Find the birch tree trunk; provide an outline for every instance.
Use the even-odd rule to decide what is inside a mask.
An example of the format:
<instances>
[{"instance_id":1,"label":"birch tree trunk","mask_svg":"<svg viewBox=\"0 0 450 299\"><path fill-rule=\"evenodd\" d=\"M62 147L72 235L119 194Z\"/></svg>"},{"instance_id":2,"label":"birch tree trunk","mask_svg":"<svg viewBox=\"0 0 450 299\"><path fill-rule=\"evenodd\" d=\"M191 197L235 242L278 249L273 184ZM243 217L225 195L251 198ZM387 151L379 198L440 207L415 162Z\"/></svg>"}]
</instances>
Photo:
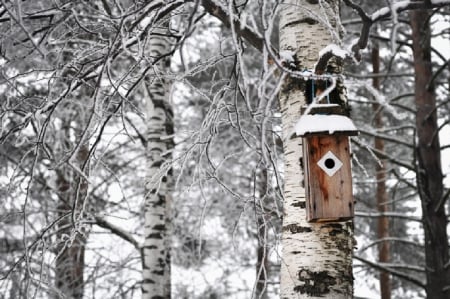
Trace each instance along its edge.
<instances>
[{"instance_id":1,"label":"birch tree trunk","mask_svg":"<svg viewBox=\"0 0 450 299\"><path fill-rule=\"evenodd\" d=\"M281 298L352 298L353 292L352 260L353 238L353 222L315 223L306 222L305 193L302 185L303 178L300 163L302 156L301 138L291 136L294 125L299 118L301 106L305 104L305 98L297 78L290 77L286 81L280 96L280 106L282 111L284 155L285 161L284 209L282 247L281 288ZM332 28L325 26L323 22L328 22L337 32L339 1L292 1L283 2L280 14L280 51L286 50L295 52L297 64L297 70L312 69L314 64L318 59L318 52L333 41L331 32Z\"/></svg>"},{"instance_id":2,"label":"birch tree trunk","mask_svg":"<svg viewBox=\"0 0 450 299\"><path fill-rule=\"evenodd\" d=\"M416 127L417 138L416 151L416 168L417 184L422 205L422 219L425 237L426 273L427 282L426 287L427 298L431 299L440 298L450 298L450 266L447 227L447 217L445 213L445 202L443 196L443 176L441 166L439 131L437 120L437 110L435 92L432 82L431 35L429 21L431 17L431 12L424 10L417 10L410 13L411 21L413 46L415 81Z\"/></svg>"},{"instance_id":3,"label":"birch tree trunk","mask_svg":"<svg viewBox=\"0 0 450 299\"><path fill-rule=\"evenodd\" d=\"M169 66L170 62L168 54L170 50L170 41L168 37L168 23L165 23L162 29L158 28L151 35L148 42L149 55L154 63L151 73L146 77L147 103L147 112L146 155L148 170L145 185L146 190L145 201L145 225L144 229L145 237L143 249L143 273L142 298L170 298L170 256L169 217L171 193L173 184L171 162L172 162L173 136L174 129L173 122L173 114L169 99L169 87L164 77Z\"/></svg>"}]
</instances>

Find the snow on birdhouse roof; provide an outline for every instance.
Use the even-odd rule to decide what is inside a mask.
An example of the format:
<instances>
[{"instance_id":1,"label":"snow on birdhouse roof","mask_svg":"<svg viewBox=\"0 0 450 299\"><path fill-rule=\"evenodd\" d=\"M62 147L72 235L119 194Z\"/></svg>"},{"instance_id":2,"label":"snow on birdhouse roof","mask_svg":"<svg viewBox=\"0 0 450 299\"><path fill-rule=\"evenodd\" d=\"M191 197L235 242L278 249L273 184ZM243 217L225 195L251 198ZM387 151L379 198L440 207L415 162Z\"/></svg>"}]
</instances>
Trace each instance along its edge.
<instances>
[{"instance_id":1,"label":"snow on birdhouse roof","mask_svg":"<svg viewBox=\"0 0 450 299\"><path fill-rule=\"evenodd\" d=\"M341 115L330 115L317 114L313 115L303 115L295 125L295 131L297 136L304 136L310 134L325 134L329 135L337 133L343 133L347 135L357 135L358 131L351 119L345 116Z\"/></svg>"}]
</instances>

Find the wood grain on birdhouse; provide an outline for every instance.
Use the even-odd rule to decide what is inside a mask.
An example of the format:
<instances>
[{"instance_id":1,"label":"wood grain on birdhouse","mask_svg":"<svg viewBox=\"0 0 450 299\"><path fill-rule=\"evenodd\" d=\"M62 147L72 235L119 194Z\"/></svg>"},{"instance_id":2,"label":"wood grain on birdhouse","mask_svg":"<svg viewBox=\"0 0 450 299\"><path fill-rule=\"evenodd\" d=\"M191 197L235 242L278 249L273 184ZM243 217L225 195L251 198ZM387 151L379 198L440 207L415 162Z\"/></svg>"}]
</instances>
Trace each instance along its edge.
<instances>
[{"instance_id":1,"label":"wood grain on birdhouse","mask_svg":"<svg viewBox=\"0 0 450 299\"><path fill-rule=\"evenodd\" d=\"M354 213L354 202L352 192L352 183L349 141L348 137L344 134L334 134L332 135L315 135L305 136L303 144L304 148L304 164L306 195L307 220L312 222L331 221L343 221L352 218Z\"/></svg>"}]
</instances>

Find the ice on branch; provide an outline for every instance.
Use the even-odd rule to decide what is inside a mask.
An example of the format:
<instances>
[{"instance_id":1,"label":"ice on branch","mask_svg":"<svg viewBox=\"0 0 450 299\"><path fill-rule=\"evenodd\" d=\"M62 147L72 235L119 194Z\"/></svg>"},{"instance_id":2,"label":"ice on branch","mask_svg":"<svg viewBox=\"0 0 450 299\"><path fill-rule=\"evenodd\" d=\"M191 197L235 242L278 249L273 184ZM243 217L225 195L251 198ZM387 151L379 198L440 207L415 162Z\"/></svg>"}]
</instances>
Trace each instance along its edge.
<instances>
[{"instance_id":1,"label":"ice on branch","mask_svg":"<svg viewBox=\"0 0 450 299\"><path fill-rule=\"evenodd\" d=\"M374 97L375 101L379 103L381 105L396 118L396 119L401 120L405 119L408 116L404 113L400 113L393 107L390 104L386 99L385 95L384 95L370 84L366 83L364 86L369 93Z\"/></svg>"},{"instance_id":2,"label":"ice on branch","mask_svg":"<svg viewBox=\"0 0 450 299\"><path fill-rule=\"evenodd\" d=\"M288 50L284 50L279 53L281 61L284 65L289 66L295 67L295 61L294 57L295 53L296 52Z\"/></svg>"},{"instance_id":3,"label":"ice on branch","mask_svg":"<svg viewBox=\"0 0 450 299\"><path fill-rule=\"evenodd\" d=\"M294 57L295 53L294 51L286 50L282 50L284 51L280 51L280 57L283 61L290 62L288 63L294 62Z\"/></svg>"},{"instance_id":4,"label":"ice on branch","mask_svg":"<svg viewBox=\"0 0 450 299\"><path fill-rule=\"evenodd\" d=\"M370 17L372 21L376 21L379 19L390 15L391 12L397 13L400 10L405 10L407 6L411 4L411 1L407 0L405 1L401 1L393 3L392 3L391 7L384 7L374 12ZM433 3L436 1L432 1ZM448 2L448 1L449 0L445 1Z\"/></svg>"}]
</instances>

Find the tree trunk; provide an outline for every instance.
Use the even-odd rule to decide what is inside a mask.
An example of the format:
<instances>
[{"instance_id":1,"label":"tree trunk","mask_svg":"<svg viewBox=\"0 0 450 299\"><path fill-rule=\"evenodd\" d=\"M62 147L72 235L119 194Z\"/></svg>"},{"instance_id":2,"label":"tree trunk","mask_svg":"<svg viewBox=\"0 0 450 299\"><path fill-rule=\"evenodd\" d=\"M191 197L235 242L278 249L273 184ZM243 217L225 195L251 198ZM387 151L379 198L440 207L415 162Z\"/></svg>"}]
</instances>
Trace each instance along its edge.
<instances>
[{"instance_id":1,"label":"tree trunk","mask_svg":"<svg viewBox=\"0 0 450 299\"><path fill-rule=\"evenodd\" d=\"M88 185L85 179L81 177L72 170L67 167L62 170L58 170L57 179L59 195L58 215L62 219L58 222L57 233L58 242L56 264L55 281L58 291L67 298L74 299L79 299L83 298L84 288L84 265L85 245L88 232L82 227L76 227L75 231L73 225L78 226L80 223L73 223L73 219L77 220L80 215L88 189ZM80 169L88 157L89 149L87 145L82 145L79 150L76 157L77 165Z\"/></svg>"},{"instance_id":2,"label":"tree trunk","mask_svg":"<svg viewBox=\"0 0 450 299\"><path fill-rule=\"evenodd\" d=\"M388 200L388 195L386 189L386 160L381 158L375 166L376 172L376 197L378 212L385 213L389 211ZM391 295L390 274L385 271L380 271L380 287L381 299L390 299ZM378 217L377 234L378 239L384 239L389 237L389 217ZM390 259L390 254L389 241L382 241L378 247L378 258L380 263L388 263ZM375 103L372 107L374 114L374 125L376 129L381 129L383 125L381 105L379 103ZM380 57L378 45L374 42L372 52L372 59L373 73L376 74L380 72ZM381 152L384 152L385 148L383 139L375 136L375 149ZM373 87L378 90L380 90L380 77L374 77L372 83Z\"/></svg>"},{"instance_id":3,"label":"tree trunk","mask_svg":"<svg viewBox=\"0 0 450 299\"><path fill-rule=\"evenodd\" d=\"M353 240L353 222L311 223L306 222L305 193L302 183L303 179L300 163L302 155L302 141L300 137L291 136L294 126L300 115L300 109L305 103L305 97L298 78L291 76L286 81L280 96L280 106L282 111L284 155L285 164L284 173L284 209L282 247L281 288L281 298L352 298L353 292L352 258ZM318 59L318 52L333 41L329 28L322 23L326 19L337 33L339 1L288 1L284 3L280 13L280 51L294 51L297 64L296 69L301 71L305 68L312 69L314 64Z\"/></svg>"},{"instance_id":4,"label":"tree trunk","mask_svg":"<svg viewBox=\"0 0 450 299\"><path fill-rule=\"evenodd\" d=\"M416 130L417 137L416 152L416 171L417 183L422 205L422 219L425 237L426 271L427 282L426 287L427 298L431 299L438 298L450 298L450 271L447 229L447 221L443 200L443 178L441 166L440 145L439 141L435 92L434 86L428 86L432 77L431 45L431 35L429 23L431 13L423 9L410 12L412 32L415 79Z\"/></svg>"},{"instance_id":5,"label":"tree trunk","mask_svg":"<svg viewBox=\"0 0 450 299\"><path fill-rule=\"evenodd\" d=\"M147 139L146 157L148 165L148 170L145 185L146 189L145 202L145 225L144 229L145 237L143 249L143 273L142 298L170 298L170 243L169 228L170 219L169 215L171 194L173 188L172 169L171 164L172 160L173 138L174 127L173 122L173 114L169 99L168 84L164 77L170 63L169 56L159 59L170 52L170 41L167 36L168 32L167 29L155 29L148 41L149 56L155 63L151 72L146 78L147 102Z\"/></svg>"}]
</instances>

